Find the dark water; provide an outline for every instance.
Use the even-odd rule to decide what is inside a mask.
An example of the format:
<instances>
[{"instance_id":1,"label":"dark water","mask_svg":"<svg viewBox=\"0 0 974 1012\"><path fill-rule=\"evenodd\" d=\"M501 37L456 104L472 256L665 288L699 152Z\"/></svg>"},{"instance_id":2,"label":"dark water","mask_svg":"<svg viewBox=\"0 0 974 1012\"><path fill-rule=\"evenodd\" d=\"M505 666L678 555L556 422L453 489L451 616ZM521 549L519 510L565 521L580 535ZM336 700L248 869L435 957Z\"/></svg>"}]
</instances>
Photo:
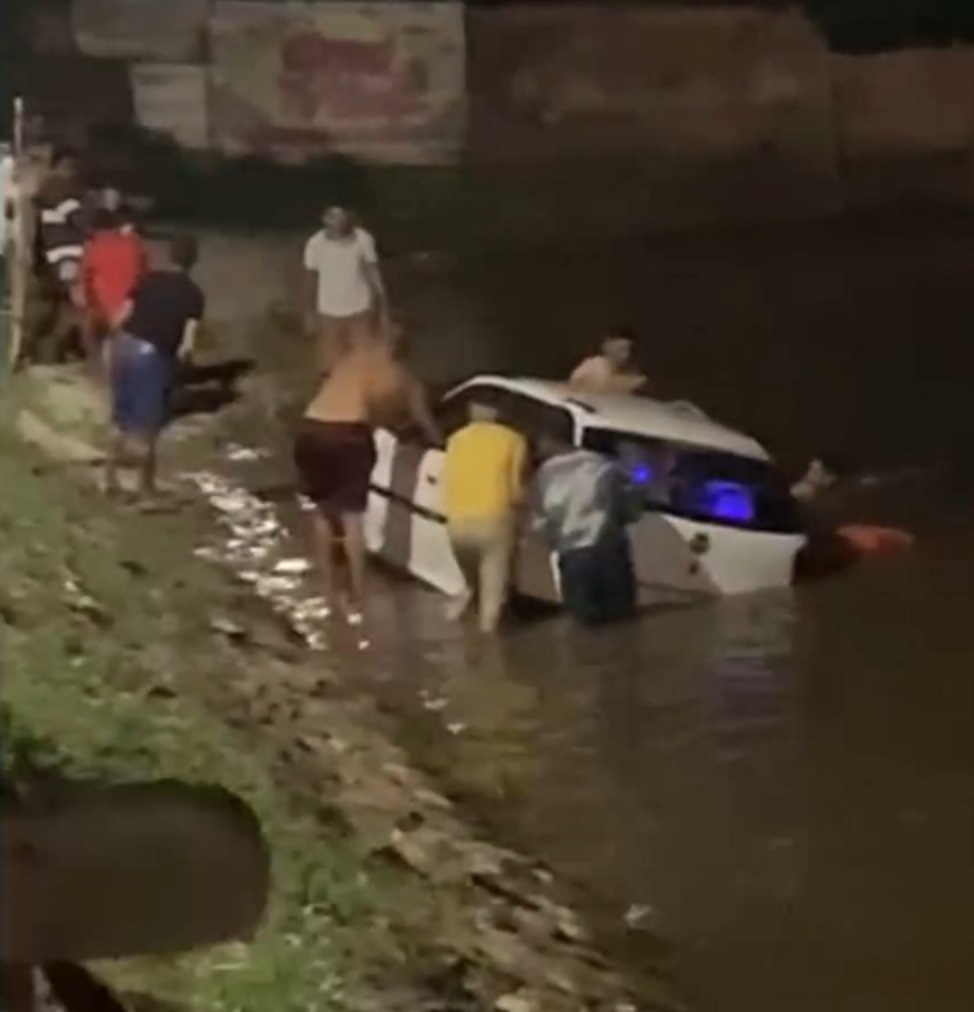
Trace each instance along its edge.
<instances>
[{"instance_id":1,"label":"dark water","mask_svg":"<svg viewBox=\"0 0 974 1012\"><path fill-rule=\"evenodd\" d=\"M928 460L974 434L969 402L974 362L974 300L970 297L974 266L974 218L913 218L812 223L714 236L676 236L485 255L464 254L448 268L407 269L399 297L415 323L417 352L427 372L462 374L483 366L545 375L567 371L607 325L629 323L643 335L640 360L660 396L696 399L716 416L743 426L787 454L827 451L858 463L895 464Z\"/></svg>"},{"instance_id":2,"label":"dark water","mask_svg":"<svg viewBox=\"0 0 974 1012\"><path fill-rule=\"evenodd\" d=\"M971 386L974 340L974 221L906 218L797 226L720 236L661 237L606 246L405 257L389 266L397 301L410 315L414 357L426 376L439 381L489 369L559 376L586 352L606 323L626 322L642 330L641 361L661 396L692 398L718 417L755 432L784 459L800 463L816 452L837 455L853 469L920 468L847 496L847 516L909 526L919 537L914 550L803 590L647 616L628 628L590 634L557 617L518 623L495 644L479 643L445 624L439 598L406 583L379 581L374 606L374 649L360 661L360 671L403 715L404 735L419 756L462 792L499 833L538 853L572 883L608 939L638 968L671 958L679 990L696 1012L896 1012L974 1008L974 492L963 472L974 459Z\"/></svg>"},{"instance_id":3,"label":"dark water","mask_svg":"<svg viewBox=\"0 0 974 1012\"><path fill-rule=\"evenodd\" d=\"M402 298L416 320L418 360L441 377L487 367L549 374L565 370L607 322L625 321L643 329L642 361L664 396L690 396L718 415L761 434L786 457L828 451L856 466L929 466L910 481L891 480L859 498L863 517L910 524L920 535L914 551L802 591L648 616L630 628L590 634L560 618L519 624L495 646L480 644L445 626L436 596L404 586L387 587L376 602L378 638L371 674L449 731L407 731L419 754L476 800L498 830L539 852L576 885L609 938L625 942L635 963L657 957L625 923L625 916L672 943L679 990L699 1012L819 1012L974 1008L974 508L974 497L944 483L936 464L963 461L970 443L973 317L971 222L886 222L828 225L721 238L672 238L605 249L552 250L401 268Z\"/></svg>"}]
</instances>

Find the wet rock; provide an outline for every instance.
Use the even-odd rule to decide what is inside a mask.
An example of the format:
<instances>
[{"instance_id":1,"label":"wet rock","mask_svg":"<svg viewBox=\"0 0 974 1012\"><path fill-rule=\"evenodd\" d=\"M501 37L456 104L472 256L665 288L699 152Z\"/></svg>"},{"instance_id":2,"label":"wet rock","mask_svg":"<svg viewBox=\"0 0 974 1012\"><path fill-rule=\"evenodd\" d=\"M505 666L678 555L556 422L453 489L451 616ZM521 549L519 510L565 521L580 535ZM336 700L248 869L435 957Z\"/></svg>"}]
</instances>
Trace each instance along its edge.
<instances>
[{"instance_id":1,"label":"wet rock","mask_svg":"<svg viewBox=\"0 0 974 1012\"><path fill-rule=\"evenodd\" d=\"M524 992L519 992L502 996L494 1005L495 1012L539 1012L539 1005L537 997Z\"/></svg>"},{"instance_id":2,"label":"wet rock","mask_svg":"<svg viewBox=\"0 0 974 1012\"><path fill-rule=\"evenodd\" d=\"M230 640L237 643L247 642L248 638L247 631L242 626L225 616L215 616L210 619L209 626L212 631L224 636Z\"/></svg>"},{"instance_id":3,"label":"wet rock","mask_svg":"<svg viewBox=\"0 0 974 1012\"><path fill-rule=\"evenodd\" d=\"M98 628L104 630L110 628L113 624L113 620L108 610L82 589L77 579L73 575L67 574L63 580L63 586L65 603L75 613L81 616Z\"/></svg>"}]
</instances>

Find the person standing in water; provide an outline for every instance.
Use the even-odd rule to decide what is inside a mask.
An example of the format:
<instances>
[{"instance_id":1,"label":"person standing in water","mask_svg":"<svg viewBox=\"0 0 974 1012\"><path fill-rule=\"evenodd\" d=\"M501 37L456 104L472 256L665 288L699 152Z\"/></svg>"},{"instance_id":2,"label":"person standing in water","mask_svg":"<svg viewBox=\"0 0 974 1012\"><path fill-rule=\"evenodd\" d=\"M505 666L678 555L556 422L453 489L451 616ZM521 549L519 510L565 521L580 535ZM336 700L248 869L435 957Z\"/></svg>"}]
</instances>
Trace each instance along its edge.
<instances>
[{"instance_id":1,"label":"person standing in water","mask_svg":"<svg viewBox=\"0 0 974 1012\"><path fill-rule=\"evenodd\" d=\"M620 467L607 457L588 449L574 447L563 433L553 432L543 435L541 449L544 460L535 475L532 490L534 525L557 557L561 595L566 610L584 625L599 625L635 616L638 592L627 527L638 519L644 509L640 497L630 486Z\"/></svg>"},{"instance_id":2,"label":"person standing in water","mask_svg":"<svg viewBox=\"0 0 974 1012\"><path fill-rule=\"evenodd\" d=\"M580 393L603 394L633 394L646 385L646 378L639 370L634 361L633 354L637 335L627 327L615 327L605 333L600 353L587 358L576 367L569 379L569 387Z\"/></svg>"},{"instance_id":3,"label":"person standing in water","mask_svg":"<svg viewBox=\"0 0 974 1012\"><path fill-rule=\"evenodd\" d=\"M323 579L329 608L334 607L339 591L347 592L347 619L352 625L362 622L366 577L366 551L362 521L367 507L371 475L376 459L374 428L393 417L408 417L434 446L442 444L440 434L430 413L423 387L398 356L400 332L393 328L380 328L362 326L349 333L347 349L339 356L306 409L294 439L293 456L300 493L313 503L312 540L315 556ZM340 588L335 563L335 547L342 547L348 575L347 588Z\"/></svg>"},{"instance_id":4,"label":"person standing in water","mask_svg":"<svg viewBox=\"0 0 974 1012\"><path fill-rule=\"evenodd\" d=\"M321 373L327 373L356 336L374 326L377 319L386 324L386 296L374 239L366 230L356 226L349 212L340 206L327 208L322 220L322 228L309 239L304 250L304 267L306 272L305 307L310 330L315 334L317 363Z\"/></svg>"},{"instance_id":5,"label":"person standing in water","mask_svg":"<svg viewBox=\"0 0 974 1012\"><path fill-rule=\"evenodd\" d=\"M478 600L480 631L489 634L496 631L507 599L517 526L517 511L521 503L528 456L527 441L518 432L502 424L497 409L490 404L473 402L470 407L470 421L451 436L447 444L444 465L444 503L450 541L457 562L468 587L450 607L449 617L457 621L466 613L475 596Z\"/></svg>"}]
</instances>

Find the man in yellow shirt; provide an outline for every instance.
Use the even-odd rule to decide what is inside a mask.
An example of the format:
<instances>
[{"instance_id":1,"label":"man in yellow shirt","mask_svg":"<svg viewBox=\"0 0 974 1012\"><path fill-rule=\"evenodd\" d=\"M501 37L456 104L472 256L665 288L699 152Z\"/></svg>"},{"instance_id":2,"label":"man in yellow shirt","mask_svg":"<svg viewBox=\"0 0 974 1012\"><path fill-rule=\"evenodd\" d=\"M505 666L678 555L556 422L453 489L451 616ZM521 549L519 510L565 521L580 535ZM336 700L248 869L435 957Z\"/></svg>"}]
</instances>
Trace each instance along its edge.
<instances>
[{"instance_id":1,"label":"man in yellow shirt","mask_svg":"<svg viewBox=\"0 0 974 1012\"><path fill-rule=\"evenodd\" d=\"M521 502L527 457L527 445L523 436L498 422L498 412L487 404L471 404L469 423L454 434L447 443L445 459L444 504L450 538L458 564L467 582L467 590L451 607L451 617L458 619L464 616L475 595L479 598L479 620L482 633L491 633L496 630L506 601L515 539L518 506Z\"/></svg>"}]
</instances>

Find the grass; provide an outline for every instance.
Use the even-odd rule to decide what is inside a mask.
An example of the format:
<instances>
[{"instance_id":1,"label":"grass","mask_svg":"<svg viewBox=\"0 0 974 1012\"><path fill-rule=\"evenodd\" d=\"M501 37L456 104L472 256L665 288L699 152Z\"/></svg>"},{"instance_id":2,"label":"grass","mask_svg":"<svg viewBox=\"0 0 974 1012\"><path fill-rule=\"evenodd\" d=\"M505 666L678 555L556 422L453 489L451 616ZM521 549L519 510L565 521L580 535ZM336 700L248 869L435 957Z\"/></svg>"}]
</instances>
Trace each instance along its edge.
<instances>
[{"instance_id":1,"label":"grass","mask_svg":"<svg viewBox=\"0 0 974 1012\"><path fill-rule=\"evenodd\" d=\"M219 784L239 794L258 813L274 858L273 895L265 923L253 943L225 945L175 959L135 960L109 967L105 976L119 986L204 1010L347 1010L359 993L373 955L391 944L382 934L383 910L396 888L359 858L339 833L325 831L310 806L282 789L275 750L260 737L235 728L203 700L210 686L216 693L237 675L234 649L210 630L210 615L234 593L218 572L192 559L193 518L133 517L104 510L96 498L61 475L46 473L20 443L0 435L3 492L0 501L0 580L3 663L3 761L14 777L42 769L70 778L119 782L169 778ZM82 602L66 589L66 578L73 577L85 597Z\"/></svg>"}]
</instances>

